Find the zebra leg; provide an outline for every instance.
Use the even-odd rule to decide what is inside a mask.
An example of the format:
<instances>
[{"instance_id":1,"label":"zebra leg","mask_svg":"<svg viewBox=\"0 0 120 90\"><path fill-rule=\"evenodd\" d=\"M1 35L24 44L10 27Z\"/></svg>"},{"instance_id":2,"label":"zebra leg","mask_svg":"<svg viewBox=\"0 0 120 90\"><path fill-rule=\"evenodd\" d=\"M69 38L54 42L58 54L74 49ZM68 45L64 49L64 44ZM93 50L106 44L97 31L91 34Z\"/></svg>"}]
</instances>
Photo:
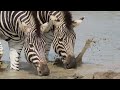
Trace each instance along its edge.
<instances>
[{"instance_id":1,"label":"zebra leg","mask_svg":"<svg viewBox=\"0 0 120 90\"><path fill-rule=\"evenodd\" d=\"M45 48L45 54L47 61L49 61L48 57L51 47L54 37L53 33L52 32L51 30L50 32L46 33L43 34L43 37L46 43Z\"/></svg>"},{"instance_id":2,"label":"zebra leg","mask_svg":"<svg viewBox=\"0 0 120 90\"><path fill-rule=\"evenodd\" d=\"M10 42L9 41L10 54L10 69L13 69L19 71L19 62L20 54L22 50L23 46L23 42L16 43Z\"/></svg>"},{"instance_id":3,"label":"zebra leg","mask_svg":"<svg viewBox=\"0 0 120 90\"><path fill-rule=\"evenodd\" d=\"M2 63L2 60L1 59L3 55L3 47L0 41L0 63Z\"/></svg>"}]
</instances>

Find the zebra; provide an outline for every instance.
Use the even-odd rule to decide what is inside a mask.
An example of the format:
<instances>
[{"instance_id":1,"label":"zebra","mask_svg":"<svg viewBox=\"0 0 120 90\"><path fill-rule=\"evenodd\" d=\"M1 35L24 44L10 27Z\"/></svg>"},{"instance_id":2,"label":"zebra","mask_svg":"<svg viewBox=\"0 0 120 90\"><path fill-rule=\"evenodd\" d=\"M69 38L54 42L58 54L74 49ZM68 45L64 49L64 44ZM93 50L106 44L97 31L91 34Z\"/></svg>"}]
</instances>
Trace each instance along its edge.
<instances>
[{"instance_id":1,"label":"zebra","mask_svg":"<svg viewBox=\"0 0 120 90\"><path fill-rule=\"evenodd\" d=\"M77 26L83 21L84 17L83 17L78 20L72 20L72 16L70 12L71 11L37 11L37 17L39 21L39 22L41 25L41 27L40 27L44 37L43 38L45 39L46 43L45 50L46 48L46 56L47 58L51 47L51 43L53 46L53 48L56 54L57 53L61 58L65 68L69 69L71 68L75 68L76 66L76 62L74 53L74 49L76 37L76 35L73 29Z\"/></svg>"},{"instance_id":2,"label":"zebra","mask_svg":"<svg viewBox=\"0 0 120 90\"><path fill-rule=\"evenodd\" d=\"M45 40L41 37L43 37L41 33L37 17L37 12L33 11L0 11L0 38L8 42L8 44L10 51L10 69L16 70L19 71L19 62L20 54L24 46L24 48L25 56L28 62L34 66L32 67L35 67L39 75L49 75L50 71L48 67L46 58L45 53Z\"/></svg>"},{"instance_id":3,"label":"zebra","mask_svg":"<svg viewBox=\"0 0 120 90\"><path fill-rule=\"evenodd\" d=\"M2 63L2 60L1 59L3 55L3 47L1 41L0 43L0 63Z\"/></svg>"}]
</instances>

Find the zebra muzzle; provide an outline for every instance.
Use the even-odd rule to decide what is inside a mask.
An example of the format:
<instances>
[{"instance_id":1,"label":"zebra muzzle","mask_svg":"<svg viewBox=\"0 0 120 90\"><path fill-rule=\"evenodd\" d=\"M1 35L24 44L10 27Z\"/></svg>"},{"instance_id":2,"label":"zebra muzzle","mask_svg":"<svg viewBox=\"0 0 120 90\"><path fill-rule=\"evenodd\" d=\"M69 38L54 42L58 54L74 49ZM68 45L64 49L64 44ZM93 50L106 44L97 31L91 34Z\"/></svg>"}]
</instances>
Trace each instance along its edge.
<instances>
[{"instance_id":1,"label":"zebra muzzle","mask_svg":"<svg viewBox=\"0 0 120 90\"><path fill-rule=\"evenodd\" d=\"M37 67L37 69L38 75L43 76L48 76L50 73L50 71L47 64L44 64L39 67Z\"/></svg>"},{"instance_id":2,"label":"zebra muzzle","mask_svg":"<svg viewBox=\"0 0 120 90\"><path fill-rule=\"evenodd\" d=\"M77 63L76 62L76 58L74 57L69 56L65 61L64 63L64 67L67 69L76 68Z\"/></svg>"}]
</instances>

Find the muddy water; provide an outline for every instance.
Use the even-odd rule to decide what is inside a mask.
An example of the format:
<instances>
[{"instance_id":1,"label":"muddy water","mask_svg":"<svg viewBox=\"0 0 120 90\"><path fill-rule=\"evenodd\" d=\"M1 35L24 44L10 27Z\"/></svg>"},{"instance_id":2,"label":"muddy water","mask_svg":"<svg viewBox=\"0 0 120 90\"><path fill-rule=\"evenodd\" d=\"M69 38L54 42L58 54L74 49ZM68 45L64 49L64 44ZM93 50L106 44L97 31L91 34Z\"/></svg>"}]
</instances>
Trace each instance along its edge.
<instances>
[{"instance_id":1,"label":"muddy water","mask_svg":"<svg viewBox=\"0 0 120 90\"><path fill-rule=\"evenodd\" d=\"M3 66L0 70L0 79L65 79L69 78L67 79L71 78L71 79L76 77L74 75L75 69L66 70L66 69L59 67L55 65L54 66L52 62L47 63L49 64L48 65L50 69L50 75L48 76L38 76L36 71L33 67L32 68L30 64L23 62L20 63L20 68L21 66L20 71L16 71L12 70L9 69L9 62L4 62L4 68Z\"/></svg>"},{"instance_id":2,"label":"muddy water","mask_svg":"<svg viewBox=\"0 0 120 90\"><path fill-rule=\"evenodd\" d=\"M83 47L86 40L86 39L90 38L94 38L94 39L96 42L92 47L88 49L88 50L83 57L83 61L84 63L99 64L103 65L107 68L115 70L120 70L120 38L119 39L120 35L120 12L118 11L96 11L98 12L93 11L92 13L92 11L86 12L88 11L83 12L85 11L80 12L76 11L77 12L73 12L74 16L74 18L79 18L79 16L86 16L86 17L83 23L77 28L76 29L77 38L76 43L75 50L75 54L77 54L82 48Z\"/></svg>"},{"instance_id":3,"label":"muddy water","mask_svg":"<svg viewBox=\"0 0 120 90\"><path fill-rule=\"evenodd\" d=\"M120 11L71 11L74 19L78 19L80 17L85 16L85 20L84 21L79 27L75 28L75 30L77 37L75 48L75 53L76 57L77 55L82 49L87 39L89 39L93 38L95 42L86 52L83 57L83 68L79 68L76 70L65 70L62 68L56 67L50 64L50 68L52 68L51 75L48 77L42 77L45 78L65 78L70 77L70 79L72 75L74 76L72 72L80 72L80 70L84 72L88 70L89 69L90 71L94 72L96 70L92 69L90 70L89 68L91 65L95 66L92 68L94 68L99 65L102 67L101 69L103 70L103 68L106 70L120 71L120 31ZM15 72L13 71L9 71L9 70L5 72L1 72L0 78L7 78L7 77L11 78L24 78L26 75L26 78L42 78L37 76L36 77L35 70L28 65L30 64L21 64L22 66L22 70L19 72L17 72L18 74L13 74L10 72ZM3 60L9 61L9 55L8 57L9 51L9 49L6 42L2 41L2 42L4 49L4 55L2 59ZM53 50L51 50L49 57L52 61L55 55L55 54ZM23 52L22 51L21 60L22 61L26 62ZM8 74L8 72L11 73L12 74ZM21 73L23 74L20 75L20 73ZM88 68L88 69L84 69L87 68ZM97 68L96 71L98 70ZM57 69L59 70L56 70ZM22 76L23 75L25 76Z\"/></svg>"}]
</instances>

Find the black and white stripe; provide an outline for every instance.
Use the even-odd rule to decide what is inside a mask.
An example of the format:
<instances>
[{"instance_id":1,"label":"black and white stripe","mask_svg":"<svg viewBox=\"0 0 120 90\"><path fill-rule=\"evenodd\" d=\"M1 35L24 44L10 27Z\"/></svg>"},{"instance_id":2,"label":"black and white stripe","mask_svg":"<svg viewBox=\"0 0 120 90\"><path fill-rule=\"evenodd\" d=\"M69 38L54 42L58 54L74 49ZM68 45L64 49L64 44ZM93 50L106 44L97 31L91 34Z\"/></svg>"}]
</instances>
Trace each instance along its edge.
<instances>
[{"instance_id":1,"label":"black and white stripe","mask_svg":"<svg viewBox=\"0 0 120 90\"><path fill-rule=\"evenodd\" d=\"M1 41L0 44L0 62L1 60L1 59L3 55L3 47Z\"/></svg>"},{"instance_id":2,"label":"black and white stripe","mask_svg":"<svg viewBox=\"0 0 120 90\"><path fill-rule=\"evenodd\" d=\"M72 17L70 12L68 11L38 11L37 14L38 19L41 25L42 24L43 24L50 21L50 16L52 15L56 17L60 22L59 26L57 26L53 25L49 31L50 32L44 33L44 39L46 40L46 44L47 43L45 48L46 48L47 57L50 50L51 44L53 44L53 48L58 55L61 56L62 56L63 59L67 59L69 57L74 58L74 47L76 36L76 35L72 27Z\"/></svg>"},{"instance_id":3,"label":"black and white stripe","mask_svg":"<svg viewBox=\"0 0 120 90\"><path fill-rule=\"evenodd\" d=\"M19 59L21 51L24 44L25 55L27 60L31 63L37 68L38 72L43 72L43 74L46 74L47 71L47 75L48 73L47 68L45 73L45 71L41 71L43 64L47 67L46 62L44 46L45 46L45 42L41 35L40 36L40 31L38 27L36 26L39 26L36 20L37 16L37 13L32 11L1 11L0 14L0 34L2 39L7 41L10 49L10 59L11 63L10 66L12 69L19 70ZM26 24L26 26L23 25ZM22 29L21 27L22 25ZM23 23L25 24L22 24Z\"/></svg>"}]
</instances>

